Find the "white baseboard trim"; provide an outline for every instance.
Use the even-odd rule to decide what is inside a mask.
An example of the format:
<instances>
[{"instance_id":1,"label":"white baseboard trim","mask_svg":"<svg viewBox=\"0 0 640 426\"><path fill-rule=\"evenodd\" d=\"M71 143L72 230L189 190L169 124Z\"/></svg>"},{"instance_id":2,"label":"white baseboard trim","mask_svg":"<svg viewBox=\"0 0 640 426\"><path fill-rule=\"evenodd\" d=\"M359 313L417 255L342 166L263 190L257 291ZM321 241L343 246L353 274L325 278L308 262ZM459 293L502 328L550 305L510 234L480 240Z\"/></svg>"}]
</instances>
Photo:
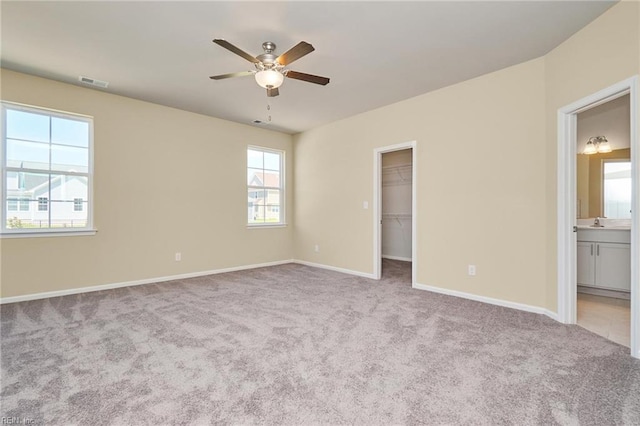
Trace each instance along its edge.
<instances>
[{"instance_id":1,"label":"white baseboard trim","mask_svg":"<svg viewBox=\"0 0 640 426\"><path fill-rule=\"evenodd\" d=\"M283 260L258 264L246 265L220 269L189 273L130 281L70 289L32 294L17 296L0 298L0 304L5 304L33 300L77 294L140 285L170 281L224 273L266 267L286 264L294 262L293 260Z\"/></svg>"},{"instance_id":2,"label":"white baseboard trim","mask_svg":"<svg viewBox=\"0 0 640 426\"><path fill-rule=\"evenodd\" d=\"M342 268L332 266L323 264L294 259L292 262L298 264L319 268L347 274L352 275L373 279L375 279L374 275L370 273L366 273L358 271Z\"/></svg>"},{"instance_id":3,"label":"white baseboard trim","mask_svg":"<svg viewBox=\"0 0 640 426\"><path fill-rule=\"evenodd\" d=\"M410 262L413 260L409 257L394 256L388 255L382 255L381 257L386 259L404 261Z\"/></svg>"},{"instance_id":4,"label":"white baseboard trim","mask_svg":"<svg viewBox=\"0 0 640 426\"><path fill-rule=\"evenodd\" d=\"M557 321L557 314L544 308L493 298L473 294L464 292L436 287L417 283L413 283L412 287L416 289L424 290L447 295L476 301L489 304L505 307L528 312L545 315Z\"/></svg>"},{"instance_id":5,"label":"white baseboard trim","mask_svg":"<svg viewBox=\"0 0 640 426\"><path fill-rule=\"evenodd\" d=\"M0 304L4 304L84 293L163 282L197 277L246 270L292 263L304 265L362 277L375 279L373 274L306 261L294 259L247 265L204 271L130 281L47 292L0 298ZM500 306L546 315L552 319L558 321L557 313L538 307L481 296L417 283L412 283L413 288L467 299Z\"/></svg>"}]
</instances>

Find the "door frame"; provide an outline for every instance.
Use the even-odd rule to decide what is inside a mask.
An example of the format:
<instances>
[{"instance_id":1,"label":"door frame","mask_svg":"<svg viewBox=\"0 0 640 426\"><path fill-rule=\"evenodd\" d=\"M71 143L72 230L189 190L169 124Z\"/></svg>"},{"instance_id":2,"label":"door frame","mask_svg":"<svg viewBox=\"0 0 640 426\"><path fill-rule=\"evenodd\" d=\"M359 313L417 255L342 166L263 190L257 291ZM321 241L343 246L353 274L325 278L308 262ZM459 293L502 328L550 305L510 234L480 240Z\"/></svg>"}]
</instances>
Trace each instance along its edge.
<instances>
[{"instance_id":1,"label":"door frame","mask_svg":"<svg viewBox=\"0 0 640 426\"><path fill-rule=\"evenodd\" d=\"M374 149L373 156L374 165L373 186L373 205L374 209L373 220L373 271L374 279L380 280L382 271L382 264L381 260L382 254L382 233L381 229L382 225L382 154L409 149L412 149L412 217L411 221L412 225L412 247L411 251L412 267L412 287L416 281L417 263L417 157L417 145L416 141L406 142Z\"/></svg>"},{"instance_id":2,"label":"door frame","mask_svg":"<svg viewBox=\"0 0 640 426\"><path fill-rule=\"evenodd\" d=\"M636 75L579 100L559 109L557 115L558 126L557 145L557 275L558 290L557 315L559 321L566 324L575 324L577 320L577 256L576 251L577 235L574 229L576 223L576 203L577 191L576 186L577 114L625 95L630 94L630 140L632 171L632 190L631 263L631 330L630 343L631 355L636 358L640 358L640 186L640 143L638 139L638 76Z\"/></svg>"}]
</instances>

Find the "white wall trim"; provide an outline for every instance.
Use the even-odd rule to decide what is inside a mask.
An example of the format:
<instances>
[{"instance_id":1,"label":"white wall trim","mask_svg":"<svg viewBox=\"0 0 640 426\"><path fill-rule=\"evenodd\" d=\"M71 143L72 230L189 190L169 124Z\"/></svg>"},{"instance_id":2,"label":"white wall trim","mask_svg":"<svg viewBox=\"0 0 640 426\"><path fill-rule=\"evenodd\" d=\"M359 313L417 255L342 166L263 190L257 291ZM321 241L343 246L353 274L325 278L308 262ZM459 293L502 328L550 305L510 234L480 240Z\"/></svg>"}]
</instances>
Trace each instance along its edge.
<instances>
[{"instance_id":1,"label":"white wall trim","mask_svg":"<svg viewBox=\"0 0 640 426\"><path fill-rule=\"evenodd\" d=\"M576 178L575 171L577 114L629 93L630 97L630 131L632 174L632 215L631 238L631 329L630 341L631 357L640 358L640 179L640 142L638 138L638 77L637 75L613 85L559 109L557 117L558 121L557 146L558 157L557 162L557 255L558 321L569 324L575 324L577 320L576 309L577 302L576 253L576 234L572 231L576 215L575 206Z\"/></svg>"},{"instance_id":2,"label":"white wall trim","mask_svg":"<svg viewBox=\"0 0 640 426\"><path fill-rule=\"evenodd\" d=\"M367 273L348 269L322 264L301 260L293 259L295 260L289 261L292 263L324 269L342 273L352 275L363 277L371 279L376 279L374 275L370 273Z\"/></svg>"},{"instance_id":3,"label":"white wall trim","mask_svg":"<svg viewBox=\"0 0 640 426\"><path fill-rule=\"evenodd\" d=\"M411 262L412 260L411 258L403 257L399 256L385 255L380 256L385 259L395 260Z\"/></svg>"},{"instance_id":4,"label":"white wall trim","mask_svg":"<svg viewBox=\"0 0 640 426\"><path fill-rule=\"evenodd\" d=\"M412 253L411 257L412 265L412 284L416 282L418 266L417 239L417 171L418 167L417 160L417 141L406 142L374 149L373 154L373 206L374 210L373 219L373 271L371 278L379 280L381 277L382 261L381 263L382 253L381 229L382 211L382 184L381 180L382 172L382 154L407 149L412 149Z\"/></svg>"},{"instance_id":5,"label":"white wall trim","mask_svg":"<svg viewBox=\"0 0 640 426\"><path fill-rule=\"evenodd\" d=\"M4 304L34 300L84 293L134 286L184 279L225 273L266 267L292 263L293 260L278 261L256 264L239 266L220 269L166 276L116 283L69 289L18 296L0 298L0 304Z\"/></svg>"},{"instance_id":6,"label":"white wall trim","mask_svg":"<svg viewBox=\"0 0 640 426\"><path fill-rule=\"evenodd\" d=\"M544 310L544 315L556 321L560 322L558 318L558 316L557 312L554 312L547 309Z\"/></svg>"},{"instance_id":7,"label":"white wall trim","mask_svg":"<svg viewBox=\"0 0 640 426\"><path fill-rule=\"evenodd\" d=\"M557 321L557 314L542 307L538 307L515 302L506 301L506 300L487 297L465 292L437 287L418 283L415 283L411 286L415 289L423 290L432 292L466 299L489 304L509 308L533 313L538 314L545 315Z\"/></svg>"}]
</instances>

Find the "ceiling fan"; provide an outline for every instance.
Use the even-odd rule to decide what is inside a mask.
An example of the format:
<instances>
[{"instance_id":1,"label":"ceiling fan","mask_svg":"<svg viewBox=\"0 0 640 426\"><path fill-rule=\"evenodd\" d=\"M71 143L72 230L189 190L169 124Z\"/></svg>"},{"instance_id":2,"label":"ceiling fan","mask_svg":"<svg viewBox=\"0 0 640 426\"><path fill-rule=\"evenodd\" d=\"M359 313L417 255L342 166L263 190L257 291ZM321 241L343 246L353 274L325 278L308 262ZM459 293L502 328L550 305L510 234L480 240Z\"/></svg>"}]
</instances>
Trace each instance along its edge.
<instances>
[{"instance_id":1,"label":"ceiling fan","mask_svg":"<svg viewBox=\"0 0 640 426\"><path fill-rule=\"evenodd\" d=\"M306 42L302 41L281 55L277 56L274 53L276 46L273 42L268 41L263 43L262 46L264 53L254 57L235 46L224 39L214 39L213 42L226 49L240 56L254 64L256 70L245 71L212 76L210 78L216 80L253 75L258 85L266 89L268 97L274 97L279 95L279 88L283 82L285 77L312 83L323 85L329 84L329 78L299 72L287 69L285 67L295 61L315 50L313 46Z\"/></svg>"}]
</instances>

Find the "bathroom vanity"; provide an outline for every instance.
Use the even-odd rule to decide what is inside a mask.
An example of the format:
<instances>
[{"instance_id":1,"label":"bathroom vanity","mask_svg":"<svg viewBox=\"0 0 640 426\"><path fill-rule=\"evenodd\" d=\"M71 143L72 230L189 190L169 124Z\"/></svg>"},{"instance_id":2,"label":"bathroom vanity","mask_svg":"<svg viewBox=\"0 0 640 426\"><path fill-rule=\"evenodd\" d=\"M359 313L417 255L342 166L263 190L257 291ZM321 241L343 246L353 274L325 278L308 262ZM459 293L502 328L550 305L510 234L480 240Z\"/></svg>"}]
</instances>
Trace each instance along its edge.
<instances>
[{"instance_id":1,"label":"bathroom vanity","mask_svg":"<svg viewBox=\"0 0 640 426\"><path fill-rule=\"evenodd\" d=\"M623 227L593 227L579 226L577 232L577 285L595 289L610 290L621 292L630 292L630 271L631 267L630 246L630 229Z\"/></svg>"}]
</instances>

